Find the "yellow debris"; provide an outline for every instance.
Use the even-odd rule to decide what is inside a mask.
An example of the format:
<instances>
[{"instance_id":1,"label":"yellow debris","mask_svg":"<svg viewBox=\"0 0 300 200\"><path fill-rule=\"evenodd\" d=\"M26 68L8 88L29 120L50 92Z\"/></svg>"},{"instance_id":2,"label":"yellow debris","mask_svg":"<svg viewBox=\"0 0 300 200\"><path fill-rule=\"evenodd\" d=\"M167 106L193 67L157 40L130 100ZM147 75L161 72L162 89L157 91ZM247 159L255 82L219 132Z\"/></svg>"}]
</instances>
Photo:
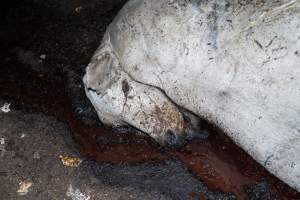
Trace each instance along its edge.
<instances>
[{"instance_id":1,"label":"yellow debris","mask_svg":"<svg viewBox=\"0 0 300 200\"><path fill-rule=\"evenodd\" d=\"M19 183L19 189L17 191L18 194L21 195L26 195L28 193L29 189L33 184L32 182L28 181L23 181Z\"/></svg>"},{"instance_id":2,"label":"yellow debris","mask_svg":"<svg viewBox=\"0 0 300 200\"><path fill-rule=\"evenodd\" d=\"M81 159L74 157L60 155L59 158L62 162L64 166L71 167L78 167L82 161L81 160Z\"/></svg>"}]
</instances>

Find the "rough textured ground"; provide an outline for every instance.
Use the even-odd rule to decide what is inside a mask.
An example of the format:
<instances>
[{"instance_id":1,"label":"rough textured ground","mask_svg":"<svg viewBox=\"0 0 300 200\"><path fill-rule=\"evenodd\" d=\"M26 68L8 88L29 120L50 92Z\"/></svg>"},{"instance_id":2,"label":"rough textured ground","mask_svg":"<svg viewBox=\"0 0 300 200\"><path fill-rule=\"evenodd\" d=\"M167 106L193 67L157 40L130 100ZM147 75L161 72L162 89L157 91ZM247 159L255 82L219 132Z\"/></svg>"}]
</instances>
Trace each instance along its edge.
<instances>
[{"instance_id":1,"label":"rough textured ground","mask_svg":"<svg viewBox=\"0 0 300 200\"><path fill-rule=\"evenodd\" d=\"M177 151L163 151L144 138L137 139L134 135L130 137L121 133L117 134L109 132L105 134L91 105L85 96L81 80L85 67L98 45L107 26L126 0L92 0L88 1L78 0L13 0L1 2L0 41L0 108L6 102L11 103L11 112L7 113L0 112L0 200L21 199L35 200L44 199L61 199L84 200L101 199L105 200L130 199L218 199L222 200L235 198L232 192L240 199L300 199L300 195L271 176L240 150L221 136L213 137L212 141L201 141L189 144ZM64 166L59 158L60 155L80 158L83 162L76 168ZM32 184L26 195L19 195L20 182ZM91 157L100 162L92 161ZM93 145L100 145L96 149Z\"/></svg>"},{"instance_id":2,"label":"rough textured ground","mask_svg":"<svg viewBox=\"0 0 300 200\"><path fill-rule=\"evenodd\" d=\"M69 199L76 200L99 199L111 200L124 199L197 199L192 197L193 192L203 192L212 197L208 199L234 199L233 196L207 192L207 188L198 180L190 174L180 162L176 161L167 161L154 164L126 165L122 165L98 164L90 160L80 157L76 146L72 140L67 126L54 118L39 114L27 113L23 111L16 111L13 109L10 113L0 113L0 138L4 141L1 145L0 176L1 184L0 188L1 198L5 200L22 199ZM64 166L59 158L59 155L75 157L84 160L78 167L70 167ZM32 183L27 194L22 195L17 192L22 181L27 181Z\"/></svg>"}]
</instances>

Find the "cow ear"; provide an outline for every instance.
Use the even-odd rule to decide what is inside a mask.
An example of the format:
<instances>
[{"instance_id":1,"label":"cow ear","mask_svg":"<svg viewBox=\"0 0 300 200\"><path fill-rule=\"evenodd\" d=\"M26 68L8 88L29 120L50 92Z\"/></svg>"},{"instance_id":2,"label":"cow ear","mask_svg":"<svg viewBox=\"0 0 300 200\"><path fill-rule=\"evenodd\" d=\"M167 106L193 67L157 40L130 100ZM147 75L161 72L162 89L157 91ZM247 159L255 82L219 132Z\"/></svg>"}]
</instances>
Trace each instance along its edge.
<instances>
[{"instance_id":1,"label":"cow ear","mask_svg":"<svg viewBox=\"0 0 300 200\"><path fill-rule=\"evenodd\" d=\"M107 52L103 53L103 54L93 58L91 62L86 69L86 73L84 78L84 82L87 88L93 90L98 91L96 90L100 89L101 84L110 71L111 66L113 61L109 53Z\"/></svg>"}]
</instances>

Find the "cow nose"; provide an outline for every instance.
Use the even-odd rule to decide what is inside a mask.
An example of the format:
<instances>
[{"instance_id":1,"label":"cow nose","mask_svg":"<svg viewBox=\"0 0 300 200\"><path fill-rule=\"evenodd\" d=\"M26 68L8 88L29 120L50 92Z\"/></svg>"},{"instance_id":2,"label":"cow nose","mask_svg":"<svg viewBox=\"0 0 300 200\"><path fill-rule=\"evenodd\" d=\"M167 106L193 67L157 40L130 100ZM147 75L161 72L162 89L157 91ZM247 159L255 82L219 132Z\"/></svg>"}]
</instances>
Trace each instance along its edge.
<instances>
[{"instance_id":1,"label":"cow nose","mask_svg":"<svg viewBox=\"0 0 300 200\"><path fill-rule=\"evenodd\" d=\"M163 143L164 143L163 145L168 148L176 148L182 146L185 140L184 139L184 134L180 133L181 134L177 134L170 130L168 130L164 136L163 141L164 139Z\"/></svg>"}]
</instances>

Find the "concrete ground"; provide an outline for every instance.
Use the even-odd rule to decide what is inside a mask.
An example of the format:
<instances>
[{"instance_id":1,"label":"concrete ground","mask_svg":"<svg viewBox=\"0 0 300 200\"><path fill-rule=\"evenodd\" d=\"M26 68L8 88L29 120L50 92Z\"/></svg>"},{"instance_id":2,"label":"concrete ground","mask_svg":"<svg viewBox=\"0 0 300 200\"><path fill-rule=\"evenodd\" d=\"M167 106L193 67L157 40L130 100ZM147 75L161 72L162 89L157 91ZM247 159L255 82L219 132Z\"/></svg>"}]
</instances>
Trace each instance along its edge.
<instances>
[{"instance_id":1,"label":"concrete ground","mask_svg":"<svg viewBox=\"0 0 300 200\"><path fill-rule=\"evenodd\" d=\"M0 178L1 182L0 189L1 199L6 200L22 199L35 200L41 199L45 200L50 199L90 200L94 199L113 200L121 200L138 199L142 200L151 199L199 199L198 196L193 197L193 193L203 193L207 195L208 199L220 199L224 200L235 199L233 195L211 192L182 165L179 161L171 160L153 164L124 165L98 164L91 160L81 157L69 131L68 126L52 117L45 116L44 114L30 113L21 110L15 110L12 105L11 111L7 113L0 112L0 139L1 143L0 172ZM78 166L65 166L59 156L68 156L71 158L78 158L83 161ZM32 184L27 191L20 191L22 184L27 183Z\"/></svg>"}]
</instances>

